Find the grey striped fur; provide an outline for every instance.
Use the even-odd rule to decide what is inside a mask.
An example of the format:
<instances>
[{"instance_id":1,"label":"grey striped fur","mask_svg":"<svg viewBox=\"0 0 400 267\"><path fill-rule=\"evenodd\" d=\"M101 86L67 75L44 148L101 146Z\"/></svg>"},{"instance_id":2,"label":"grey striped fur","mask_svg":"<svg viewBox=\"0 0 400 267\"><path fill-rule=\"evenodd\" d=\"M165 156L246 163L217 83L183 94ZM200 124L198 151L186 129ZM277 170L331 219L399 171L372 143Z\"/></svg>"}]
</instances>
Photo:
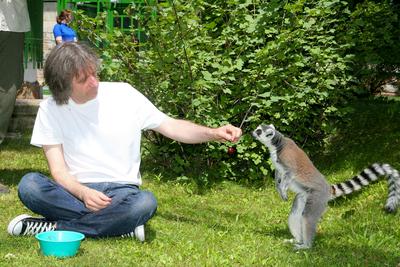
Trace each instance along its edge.
<instances>
[{"instance_id":1,"label":"grey striped fur","mask_svg":"<svg viewBox=\"0 0 400 267\"><path fill-rule=\"evenodd\" d=\"M400 203L400 181L399 172L388 164L374 163L365 169L356 176L346 181L337 184L331 185L331 196L330 201L344 195L347 195L359 190L363 187L375 181L384 176L386 176L388 181L388 197L385 206L385 210L389 212L395 212L397 208Z\"/></svg>"}]
</instances>

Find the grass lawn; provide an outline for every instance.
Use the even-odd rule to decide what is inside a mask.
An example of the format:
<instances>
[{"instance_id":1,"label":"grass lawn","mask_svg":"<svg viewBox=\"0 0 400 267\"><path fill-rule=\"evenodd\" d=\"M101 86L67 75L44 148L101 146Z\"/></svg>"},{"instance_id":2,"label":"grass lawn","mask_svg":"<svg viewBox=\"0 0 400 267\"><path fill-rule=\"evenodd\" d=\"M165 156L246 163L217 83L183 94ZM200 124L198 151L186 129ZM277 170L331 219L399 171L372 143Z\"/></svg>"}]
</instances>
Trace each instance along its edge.
<instances>
[{"instance_id":1,"label":"grass lawn","mask_svg":"<svg viewBox=\"0 0 400 267\"><path fill-rule=\"evenodd\" d=\"M21 213L30 213L21 205L15 189L20 178L25 172L36 171L47 173L47 165L41 150L29 145L29 134L22 139L6 141L0 148L0 181L10 186L12 193L0 196L0 266L397 266L400 262L400 212L394 215L384 213L382 209L387 196L387 181L381 181L350 197L331 203L319 226L314 248L307 251L294 252L291 244L287 244L282 241L291 237L286 223L291 203L281 201L270 178L262 188L242 185L230 182L215 184L199 195L193 184L179 184L167 181L159 174L144 172L144 187L154 192L158 199L159 207L156 215L146 226L147 241L143 244L131 239L114 238L104 239L87 239L82 243L80 251L76 257L61 260L41 255L35 237L10 237L6 230L9 220ZM369 99L354 103L355 113L349 118L349 122L337 138L333 139L331 147L313 158L315 164L331 183L343 181L359 172L362 168L375 161L388 163L400 170L400 101L385 101L381 99Z\"/></svg>"}]
</instances>

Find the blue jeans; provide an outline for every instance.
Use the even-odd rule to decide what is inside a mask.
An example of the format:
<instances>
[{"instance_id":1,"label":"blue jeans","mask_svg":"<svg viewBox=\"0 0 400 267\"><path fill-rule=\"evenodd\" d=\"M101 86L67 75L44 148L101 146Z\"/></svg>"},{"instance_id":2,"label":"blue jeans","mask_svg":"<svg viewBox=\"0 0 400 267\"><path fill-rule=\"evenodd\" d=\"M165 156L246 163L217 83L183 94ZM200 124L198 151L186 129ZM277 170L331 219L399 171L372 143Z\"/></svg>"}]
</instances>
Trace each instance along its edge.
<instances>
[{"instance_id":1,"label":"blue jeans","mask_svg":"<svg viewBox=\"0 0 400 267\"><path fill-rule=\"evenodd\" d=\"M27 173L21 180L18 187L18 195L24 205L32 211L43 216L48 220L57 222L56 230L67 230L80 232L89 237L119 236L133 231L137 226L145 224L155 214L157 207L157 202L153 194L150 192L140 190L137 186L124 184L112 183L87 183L86 186L99 191L112 198L111 204L105 208L95 212L91 211L85 207L84 203L51 179L40 173Z\"/></svg>"}]
</instances>

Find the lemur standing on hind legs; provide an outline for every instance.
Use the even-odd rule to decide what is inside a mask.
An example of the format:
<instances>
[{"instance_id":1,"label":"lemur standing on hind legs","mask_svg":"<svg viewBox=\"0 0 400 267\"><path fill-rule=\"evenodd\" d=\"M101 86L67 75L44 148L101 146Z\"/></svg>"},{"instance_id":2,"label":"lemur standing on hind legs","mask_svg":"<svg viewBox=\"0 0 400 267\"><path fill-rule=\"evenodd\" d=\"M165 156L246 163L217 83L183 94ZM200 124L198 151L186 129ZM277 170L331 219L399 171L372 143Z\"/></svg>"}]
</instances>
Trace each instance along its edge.
<instances>
[{"instance_id":1,"label":"lemur standing on hind legs","mask_svg":"<svg viewBox=\"0 0 400 267\"><path fill-rule=\"evenodd\" d=\"M251 135L269 148L270 155L275 169L275 182L277 190L284 201L288 200L287 193L288 189L296 193L288 221L290 231L295 241L295 249L306 249L312 247L312 243L316 233L317 224L325 210L328 202L340 196L349 194L360 189L382 176L387 176L388 180L388 196L385 207L385 210L389 212L395 212L400 202L400 185L399 172L388 164L381 164L375 163L366 168L358 175L344 182L333 185L329 184L324 177L313 164L304 151L297 146L293 140L284 136L271 125L259 125Z\"/></svg>"}]
</instances>

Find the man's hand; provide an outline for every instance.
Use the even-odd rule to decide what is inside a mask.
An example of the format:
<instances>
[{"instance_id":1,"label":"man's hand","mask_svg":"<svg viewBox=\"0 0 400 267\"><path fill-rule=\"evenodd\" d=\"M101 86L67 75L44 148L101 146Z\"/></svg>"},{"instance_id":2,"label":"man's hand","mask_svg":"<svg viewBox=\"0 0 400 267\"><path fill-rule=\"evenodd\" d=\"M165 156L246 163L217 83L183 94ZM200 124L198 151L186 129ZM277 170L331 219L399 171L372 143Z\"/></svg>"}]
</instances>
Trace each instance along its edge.
<instances>
[{"instance_id":1,"label":"man's hand","mask_svg":"<svg viewBox=\"0 0 400 267\"><path fill-rule=\"evenodd\" d=\"M101 192L87 187L86 187L82 189L80 196L80 198L84 203L87 208L92 211L98 211L106 207L111 204L112 199L107 196Z\"/></svg>"},{"instance_id":2,"label":"man's hand","mask_svg":"<svg viewBox=\"0 0 400 267\"><path fill-rule=\"evenodd\" d=\"M242 134L242 130L241 129L230 124L217 128L213 129L212 130L213 134L216 141L221 141L225 142L226 141L233 142L237 142L240 138Z\"/></svg>"}]
</instances>

